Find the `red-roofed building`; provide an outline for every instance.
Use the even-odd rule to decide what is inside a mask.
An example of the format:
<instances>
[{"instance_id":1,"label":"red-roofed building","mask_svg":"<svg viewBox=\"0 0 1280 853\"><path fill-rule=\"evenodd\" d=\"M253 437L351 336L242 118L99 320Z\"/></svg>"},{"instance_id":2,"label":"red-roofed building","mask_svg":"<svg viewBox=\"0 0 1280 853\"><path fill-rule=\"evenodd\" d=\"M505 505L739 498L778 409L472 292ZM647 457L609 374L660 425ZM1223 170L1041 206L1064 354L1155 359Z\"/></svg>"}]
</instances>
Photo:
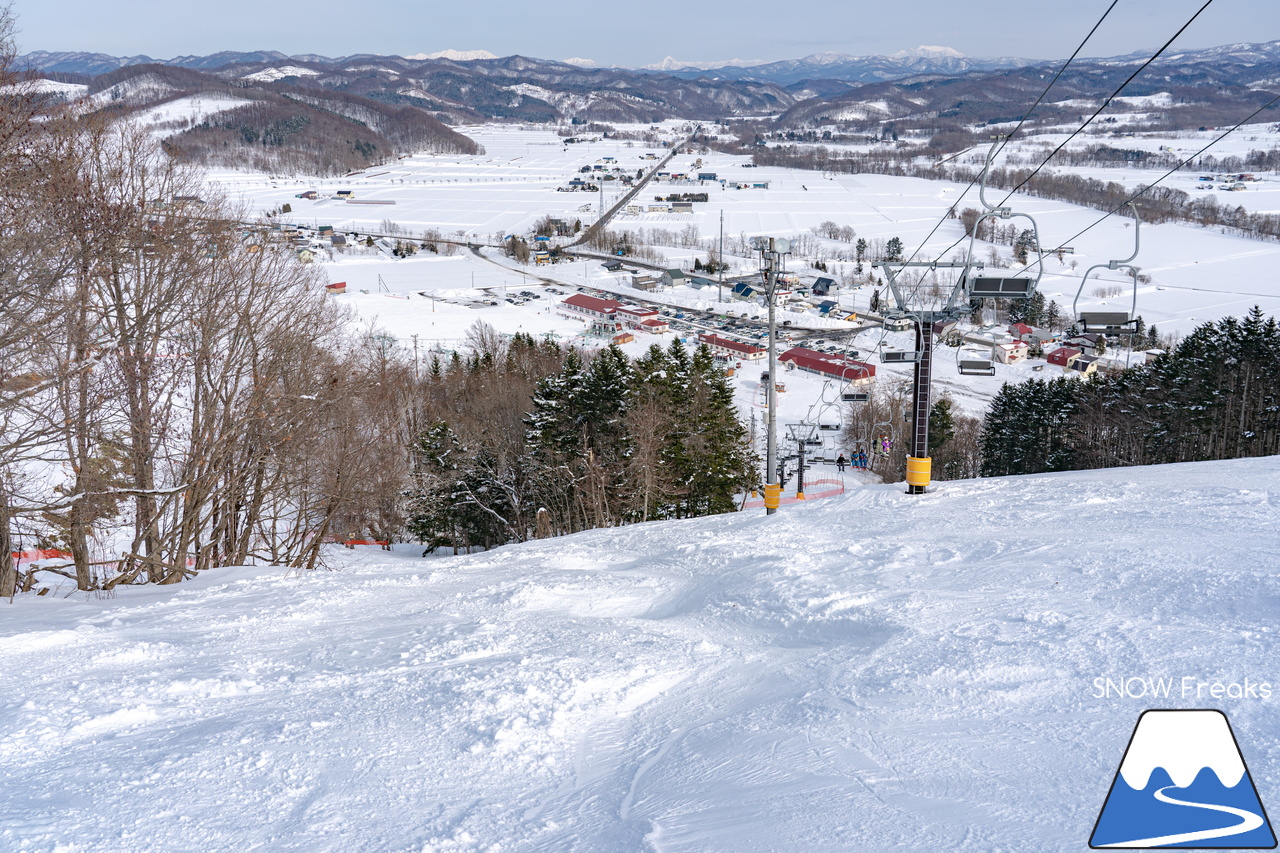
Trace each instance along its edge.
<instances>
[{"instance_id":1,"label":"red-roofed building","mask_svg":"<svg viewBox=\"0 0 1280 853\"><path fill-rule=\"evenodd\" d=\"M735 359L759 360L767 356L767 350L763 347L734 340L711 333L699 335L698 342L707 344L713 354Z\"/></svg>"},{"instance_id":2,"label":"red-roofed building","mask_svg":"<svg viewBox=\"0 0 1280 853\"><path fill-rule=\"evenodd\" d=\"M843 356L824 353L801 347L795 347L783 353L779 360L801 370L835 378L854 384L863 385L873 382L876 370L875 366Z\"/></svg>"},{"instance_id":3,"label":"red-roofed building","mask_svg":"<svg viewBox=\"0 0 1280 853\"><path fill-rule=\"evenodd\" d=\"M1008 333L1017 340L1025 340L1032 335L1035 330L1030 326L1024 323L1016 323L1008 326Z\"/></svg>"},{"instance_id":4,"label":"red-roofed building","mask_svg":"<svg viewBox=\"0 0 1280 853\"><path fill-rule=\"evenodd\" d=\"M670 327L669 323L665 320L658 317L643 320L640 324L639 328L644 331L654 334L660 334L669 331Z\"/></svg>"},{"instance_id":5,"label":"red-roofed building","mask_svg":"<svg viewBox=\"0 0 1280 853\"><path fill-rule=\"evenodd\" d=\"M583 294L576 294L560 302L560 308L571 314L594 321L603 320L614 320L616 313L622 304L617 301L597 298Z\"/></svg>"},{"instance_id":6,"label":"red-roofed building","mask_svg":"<svg viewBox=\"0 0 1280 853\"><path fill-rule=\"evenodd\" d=\"M1067 347L1060 347L1049 353L1045 360L1050 364L1066 368L1071 359L1081 354L1081 350L1077 348Z\"/></svg>"}]
</instances>

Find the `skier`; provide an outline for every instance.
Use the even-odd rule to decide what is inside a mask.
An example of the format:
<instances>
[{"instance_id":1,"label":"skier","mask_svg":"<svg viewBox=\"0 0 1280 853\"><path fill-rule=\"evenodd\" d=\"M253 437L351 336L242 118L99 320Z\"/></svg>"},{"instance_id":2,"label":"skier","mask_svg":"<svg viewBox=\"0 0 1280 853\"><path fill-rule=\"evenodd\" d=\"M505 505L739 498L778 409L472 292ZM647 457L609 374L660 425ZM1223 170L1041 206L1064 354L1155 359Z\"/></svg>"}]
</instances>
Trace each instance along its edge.
<instances>
[{"instance_id":1,"label":"skier","mask_svg":"<svg viewBox=\"0 0 1280 853\"><path fill-rule=\"evenodd\" d=\"M842 452L838 457L836 461L838 472L843 473L845 469L847 462L846 458Z\"/></svg>"}]
</instances>

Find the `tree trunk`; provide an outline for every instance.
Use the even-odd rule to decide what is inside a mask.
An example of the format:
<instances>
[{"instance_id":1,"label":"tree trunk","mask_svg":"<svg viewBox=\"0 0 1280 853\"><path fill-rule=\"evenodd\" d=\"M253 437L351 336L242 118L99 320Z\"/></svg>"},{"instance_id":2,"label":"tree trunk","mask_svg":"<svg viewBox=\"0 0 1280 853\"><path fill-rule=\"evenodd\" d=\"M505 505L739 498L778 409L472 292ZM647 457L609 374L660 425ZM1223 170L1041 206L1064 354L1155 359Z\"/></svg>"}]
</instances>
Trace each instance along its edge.
<instances>
[{"instance_id":1,"label":"tree trunk","mask_svg":"<svg viewBox=\"0 0 1280 853\"><path fill-rule=\"evenodd\" d=\"M16 591L17 573L12 554L12 541L10 525L11 519L11 513L7 492L0 486L0 597L12 598Z\"/></svg>"}]
</instances>

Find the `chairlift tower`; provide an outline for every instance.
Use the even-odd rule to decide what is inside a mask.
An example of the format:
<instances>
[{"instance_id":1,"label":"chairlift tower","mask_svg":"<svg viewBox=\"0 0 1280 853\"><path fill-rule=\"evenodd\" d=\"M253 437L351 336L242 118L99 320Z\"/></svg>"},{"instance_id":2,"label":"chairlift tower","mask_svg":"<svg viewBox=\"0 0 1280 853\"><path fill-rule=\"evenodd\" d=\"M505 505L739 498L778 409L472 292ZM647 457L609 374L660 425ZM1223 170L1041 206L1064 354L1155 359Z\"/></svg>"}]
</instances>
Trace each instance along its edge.
<instances>
[{"instance_id":1,"label":"chairlift tower","mask_svg":"<svg viewBox=\"0 0 1280 853\"><path fill-rule=\"evenodd\" d=\"M762 259L762 267L768 311L768 359L766 441L766 477L765 498L766 514L771 515L776 513L780 500L781 484L777 468L776 413L777 384L776 317L775 307L778 275L780 270L783 256L790 253L790 240L770 237L757 243Z\"/></svg>"},{"instance_id":2,"label":"chairlift tower","mask_svg":"<svg viewBox=\"0 0 1280 853\"><path fill-rule=\"evenodd\" d=\"M964 262L886 262L883 266L894 301L896 318L913 320L916 332L915 351L891 353L885 361L914 362L911 442L907 464L908 494L924 494L931 478L931 460L928 455L930 399L932 373L933 327L936 322L959 319L969 312L970 299L1030 299L1044 273L1044 252L1036 222L1029 214L1015 212L1009 207L992 205L985 197L987 180L1002 137L997 137L989 150L981 177L979 199L985 210L974 225ZM1008 219L1016 217L1025 218L1031 222L1038 268L1037 277L1017 276L973 275L984 269L983 262L974 260L974 251L980 224L987 219ZM904 268L961 269L950 296L940 310L911 309L898 278Z\"/></svg>"},{"instance_id":3,"label":"chairlift tower","mask_svg":"<svg viewBox=\"0 0 1280 853\"><path fill-rule=\"evenodd\" d=\"M817 438L819 424L801 423L787 425L790 439L796 443L798 459L797 464L797 500L804 500L804 474L806 467L806 457L809 447L822 444L821 440Z\"/></svg>"}]
</instances>

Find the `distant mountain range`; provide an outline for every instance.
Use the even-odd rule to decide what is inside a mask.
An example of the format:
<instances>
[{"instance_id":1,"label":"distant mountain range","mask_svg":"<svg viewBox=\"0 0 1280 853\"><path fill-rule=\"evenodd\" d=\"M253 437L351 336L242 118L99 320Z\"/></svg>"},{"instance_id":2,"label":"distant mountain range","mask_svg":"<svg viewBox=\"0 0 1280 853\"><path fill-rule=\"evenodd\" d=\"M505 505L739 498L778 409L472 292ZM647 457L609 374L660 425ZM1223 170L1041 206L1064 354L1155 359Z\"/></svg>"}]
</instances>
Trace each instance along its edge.
<instances>
[{"instance_id":1,"label":"distant mountain range","mask_svg":"<svg viewBox=\"0 0 1280 853\"><path fill-rule=\"evenodd\" d=\"M687 78L702 76L727 80L748 80L786 85L813 78L855 82L879 82L924 73L953 74L971 70L990 70L1035 64L1035 60L1015 58L973 59L946 47L922 47L886 56L857 56L835 53L814 54L801 59L769 62L736 59L716 62L682 61L669 57L661 62L633 69L610 65L609 70L629 70L665 73ZM181 56L170 59L157 59L144 55L117 57L99 53L34 51L19 58L19 63L38 71L97 75L130 65L159 64L206 70L247 63L295 61L335 64L362 58L401 58L358 55L334 58L311 55L290 56L274 51L222 52L206 56ZM463 62L499 59L486 50L461 51L446 50L434 53L423 53L402 58L417 61L442 59ZM602 67L590 60L574 58L564 62L580 67Z\"/></svg>"},{"instance_id":2,"label":"distant mountain range","mask_svg":"<svg viewBox=\"0 0 1280 853\"><path fill-rule=\"evenodd\" d=\"M872 130L888 122L904 122L920 128L991 123L1018 119L1061 64L1011 57L972 59L946 47L924 47L887 56L858 57L826 52L795 60L754 64L745 60L691 64L669 59L647 70L597 66L585 58L557 61L518 56L496 57L485 51L449 51L405 57L362 54L339 58L260 51L177 57L158 61L146 56L120 57L94 53L30 52L18 61L34 73L101 89L105 79L115 86L135 73L163 68L206 76L202 81L184 79L174 88L206 90L251 87L304 88L362 97L396 108L413 107L451 125L497 120L563 123L605 122L650 123L672 118L706 121L751 116L779 116L779 127L800 129L833 124L852 131ZM1280 87L1280 41L1258 44L1233 44L1165 56L1125 91L1126 97L1167 94L1165 111L1183 111L1179 121L1210 125L1227 121L1243 107ZM1086 102L1097 102L1127 76L1127 70L1151 54L1142 53L1077 61L1056 85L1053 98L1037 110L1037 118L1072 120Z\"/></svg>"},{"instance_id":3,"label":"distant mountain range","mask_svg":"<svg viewBox=\"0 0 1280 853\"><path fill-rule=\"evenodd\" d=\"M953 49L944 47L922 47L909 51L902 51L891 55L855 56L837 53L818 53L800 59L751 64L735 60L721 65L702 64L678 67L670 59L662 64L664 72L679 76L710 76L716 79L751 80L786 85L812 79L825 79L853 83L869 83L900 79L922 74L955 75L970 71L986 71L1036 65L1038 60L1009 57L982 59L971 58Z\"/></svg>"},{"instance_id":4,"label":"distant mountain range","mask_svg":"<svg viewBox=\"0 0 1280 853\"><path fill-rule=\"evenodd\" d=\"M668 57L661 62L632 69L621 66L603 66L589 59L571 58L557 64L617 71L655 72L686 78L704 77L715 80L742 80L786 85L817 79L856 83L869 83L903 79L919 75L955 75L973 71L988 71L1035 66L1054 66L1059 62L1013 57L973 58L947 47L923 46L887 55L858 56L831 52L810 55L799 59L765 62L755 60L683 61ZM391 57L367 54L333 57L310 54L288 55L275 51L221 52L205 56L181 56L162 60L143 55L121 57L100 53L34 51L18 57L19 64L36 71L83 74L95 76L129 65L158 64L209 71L233 65L278 62L306 62L335 66L359 59L388 60L476 62L500 59L486 50L447 50L404 57ZM1236 63L1261 63L1280 59L1280 40L1266 43L1239 43L1167 55L1156 63L1163 66L1225 61ZM1144 61L1150 53L1141 51L1120 56L1077 60L1083 63L1105 65L1126 65Z\"/></svg>"}]
</instances>

